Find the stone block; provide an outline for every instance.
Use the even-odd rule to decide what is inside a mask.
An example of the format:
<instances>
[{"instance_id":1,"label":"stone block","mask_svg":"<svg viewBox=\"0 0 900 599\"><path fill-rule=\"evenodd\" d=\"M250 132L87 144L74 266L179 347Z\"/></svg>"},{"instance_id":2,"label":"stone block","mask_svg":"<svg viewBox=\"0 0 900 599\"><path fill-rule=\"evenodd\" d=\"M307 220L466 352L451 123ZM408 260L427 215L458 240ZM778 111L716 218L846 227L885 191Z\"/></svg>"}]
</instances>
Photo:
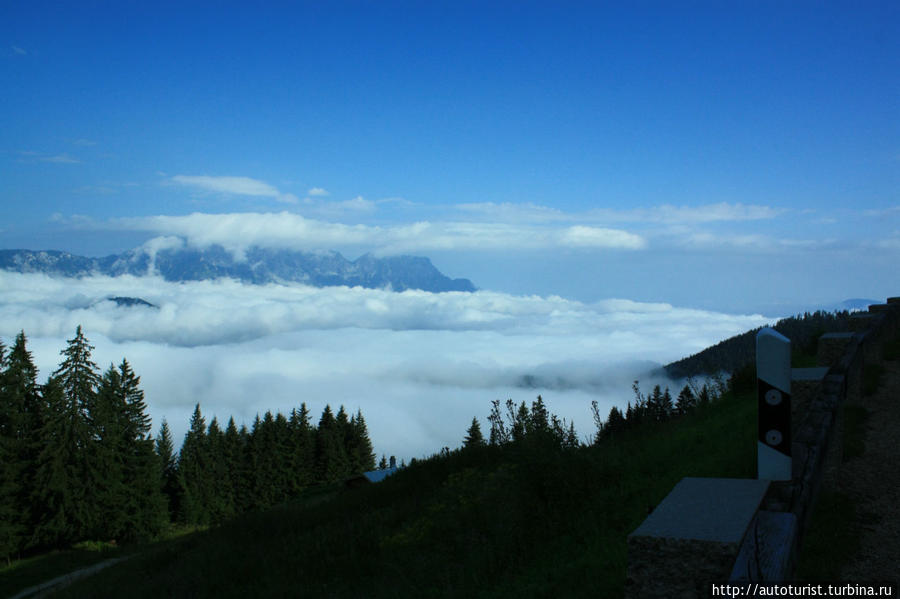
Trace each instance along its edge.
<instances>
[{"instance_id":1,"label":"stone block","mask_svg":"<svg viewBox=\"0 0 900 599\"><path fill-rule=\"evenodd\" d=\"M790 579L796 561L797 517L791 513L760 510L757 515L735 561L730 580L736 582L783 582Z\"/></svg>"},{"instance_id":2,"label":"stone block","mask_svg":"<svg viewBox=\"0 0 900 599\"><path fill-rule=\"evenodd\" d=\"M845 350L853 339L855 333L826 333L821 336L818 341L817 354L817 363L823 367L830 367L840 360L843 355Z\"/></svg>"},{"instance_id":3,"label":"stone block","mask_svg":"<svg viewBox=\"0 0 900 599\"><path fill-rule=\"evenodd\" d=\"M792 422L797 423L808 411L812 403L821 391L825 377L828 371L828 367L817 367L813 368L795 368L791 370L791 414Z\"/></svg>"},{"instance_id":4,"label":"stone block","mask_svg":"<svg viewBox=\"0 0 900 599\"><path fill-rule=\"evenodd\" d=\"M628 561L626 597L637 598L666 597L706 597L710 583L727 579L746 535L769 486L769 481L751 479L695 478L689 477L681 480L651 514L628 538Z\"/></svg>"},{"instance_id":5,"label":"stone block","mask_svg":"<svg viewBox=\"0 0 900 599\"><path fill-rule=\"evenodd\" d=\"M852 331L860 331L865 330L871 327L874 319L872 314L863 312L853 312L849 318L849 326Z\"/></svg>"}]
</instances>

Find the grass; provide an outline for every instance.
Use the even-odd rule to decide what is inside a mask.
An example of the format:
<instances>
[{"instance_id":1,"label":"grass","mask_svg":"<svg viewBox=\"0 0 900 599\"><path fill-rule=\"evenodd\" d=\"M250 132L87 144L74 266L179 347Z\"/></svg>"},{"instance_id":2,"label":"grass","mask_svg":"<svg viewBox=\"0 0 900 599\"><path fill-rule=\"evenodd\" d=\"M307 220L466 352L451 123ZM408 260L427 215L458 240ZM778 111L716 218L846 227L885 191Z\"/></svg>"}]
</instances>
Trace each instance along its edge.
<instances>
[{"instance_id":1,"label":"grass","mask_svg":"<svg viewBox=\"0 0 900 599\"><path fill-rule=\"evenodd\" d=\"M63 590L59 597L219 597L278 596L381 597L622 596L624 588L627 537L683 476L754 477L756 462L756 424L755 393L712 404L687 417L625 433L594 447L565 451L529 446L491 447L420 461L378 484L356 489L331 489L263 513L249 514L215 529L170 541Z\"/></svg>"}]
</instances>

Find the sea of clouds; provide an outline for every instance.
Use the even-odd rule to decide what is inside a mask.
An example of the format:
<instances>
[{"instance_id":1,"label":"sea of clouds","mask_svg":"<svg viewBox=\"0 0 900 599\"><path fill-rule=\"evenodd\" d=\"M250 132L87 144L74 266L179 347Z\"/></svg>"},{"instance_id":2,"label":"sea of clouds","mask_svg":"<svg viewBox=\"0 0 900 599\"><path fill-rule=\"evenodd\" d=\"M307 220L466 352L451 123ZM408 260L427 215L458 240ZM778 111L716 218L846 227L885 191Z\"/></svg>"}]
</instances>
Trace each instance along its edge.
<instances>
[{"instance_id":1,"label":"sea of clouds","mask_svg":"<svg viewBox=\"0 0 900 599\"><path fill-rule=\"evenodd\" d=\"M140 377L156 430L165 417L179 444L195 404L199 402L208 422L215 415L223 425L231 415L240 426L268 410L286 412L306 401L316 422L326 403L364 413L377 452L406 459L430 454L445 446L458 447L473 416L480 418L484 431L492 399L530 402L540 393L553 412L574 422L582 439L594 433L589 404L596 399L604 416L612 405L624 406L631 397L631 381L639 377L645 388L659 382L648 374L655 366L689 355L730 336L772 321L760 315L735 315L618 299L584 303L559 297L517 296L487 291L464 293L395 292L373 289L272 284L260 286L225 280L172 283L157 277L92 277L73 279L0 271L0 336L8 346L19 329L25 331L43 382L60 362L60 352L79 324L94 347L94 359L103 369L126 358ZM138 297L156 306L120 306L106 298L114 296Z\"/></svg>"}]
</instances>

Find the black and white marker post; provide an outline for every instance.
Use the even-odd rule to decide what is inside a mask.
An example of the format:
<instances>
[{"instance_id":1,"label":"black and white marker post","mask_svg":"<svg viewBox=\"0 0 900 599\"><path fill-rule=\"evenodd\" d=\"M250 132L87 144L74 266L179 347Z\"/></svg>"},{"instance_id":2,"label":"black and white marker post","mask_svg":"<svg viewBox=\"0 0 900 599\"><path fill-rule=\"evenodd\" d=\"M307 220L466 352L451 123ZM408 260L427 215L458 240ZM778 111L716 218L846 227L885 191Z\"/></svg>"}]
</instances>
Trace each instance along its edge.
<instances>
[{"instance_id":1,"label":"black and white marker post","mask_svg":"<svg viewBox=\"0 0 900 599\"><path fill-rule=\"evenodd\" d=\"M757 355L758 399L758 478L778 481L791 480L792 474L791 439L791 396L790 392L791 372L790 362L791 346L790 340L771 328L764 328L757 335L756 343Z\"/></svg>"}]
</instances>

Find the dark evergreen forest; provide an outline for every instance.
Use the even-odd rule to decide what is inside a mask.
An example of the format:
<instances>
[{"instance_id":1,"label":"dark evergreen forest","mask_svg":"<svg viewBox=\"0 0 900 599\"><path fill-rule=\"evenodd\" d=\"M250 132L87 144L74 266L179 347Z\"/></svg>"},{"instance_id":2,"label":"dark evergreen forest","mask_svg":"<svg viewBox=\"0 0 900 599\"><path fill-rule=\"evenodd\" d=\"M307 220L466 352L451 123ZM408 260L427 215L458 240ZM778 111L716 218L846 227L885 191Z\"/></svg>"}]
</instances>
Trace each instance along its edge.
<instances>
[{"instance_id":1,"label":"dark evergreen forest","mask_svg":"<svg viewBox=\"0 0 900 599\"><path fill-rule=\"evenodd\" d=\"M269 508L313 485L337 481L375 467L375 455L361 411L349 416L342 405L336 414L327 405L315 426L305 403L287 415L269 413L255 419L250 429L229 419L224 431L215 417L207 424L197 404L180 451L176 453L167 423L163 421L154 439L139 378L126 359L102 372L92 360L92 348L79 326L61 353L63 362L41 385L22 331L9 349L0 342L0 557L7 558L63 547L88 538L124 543L156 538L172 521L187 525L216 524L242 513Z\"/></svg>"}]
</instances>

